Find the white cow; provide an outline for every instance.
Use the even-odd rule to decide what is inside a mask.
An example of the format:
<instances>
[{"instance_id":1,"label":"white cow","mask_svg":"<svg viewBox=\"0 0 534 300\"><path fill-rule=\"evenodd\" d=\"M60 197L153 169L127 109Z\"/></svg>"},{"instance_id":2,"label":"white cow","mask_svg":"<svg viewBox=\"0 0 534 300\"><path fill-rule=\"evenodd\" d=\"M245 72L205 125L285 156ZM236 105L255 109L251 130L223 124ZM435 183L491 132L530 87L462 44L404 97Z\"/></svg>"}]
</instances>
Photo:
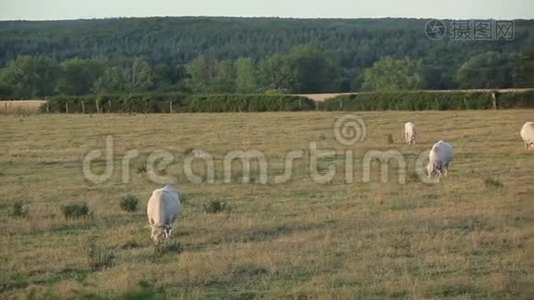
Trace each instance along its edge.
<instances>
[{"instance_id":1,"label":"white cow","mask_svg":"<svg viewBox=\"0 0 534 300\"><path fill-rule=\"evenodd\" d=\"M404 127L405 129L405 139L407 144L415 144L416 133L415 124L411 122L407 122Z\"/></svg>"},{"instance_id":2,"label":"white cow","mask_svg":"<svg viewBox=\"0 0 534 300\"><path fill-rule=\"evenodd\" d=\"M534 122L526 122L523 126L520 132L520 134L525 144L526 149L529 150L530 148L534 149Z\"/></svg>"},{"instance_id":3,"label":"white cow","mask_svg":"<svg viewBox=\"0 0 534 300\"><path fill-rule=\"evenodd\" d=\"M447 177L449 164L452 160L453 156L453 149L452 145L444 141L440 140L433 145L430 151L429 156L429 162L427 166L428 178L435 172L439 177L443 174Z\"/></svg>"},{"instance_id":4,"label":"white cow","mask_svg":"<svg viewBox=\"0 0 534 300\"><path fill-rule=\"evenodd\" d=\"M181 210L181 206L178 194L174 188L168 185L164 187L153 191L147 205L147 213L149 224L151 228L151 237L155 242L162 238L167 239L169 238L173 229L173 225Z\"/></svg>"}]
</instances>

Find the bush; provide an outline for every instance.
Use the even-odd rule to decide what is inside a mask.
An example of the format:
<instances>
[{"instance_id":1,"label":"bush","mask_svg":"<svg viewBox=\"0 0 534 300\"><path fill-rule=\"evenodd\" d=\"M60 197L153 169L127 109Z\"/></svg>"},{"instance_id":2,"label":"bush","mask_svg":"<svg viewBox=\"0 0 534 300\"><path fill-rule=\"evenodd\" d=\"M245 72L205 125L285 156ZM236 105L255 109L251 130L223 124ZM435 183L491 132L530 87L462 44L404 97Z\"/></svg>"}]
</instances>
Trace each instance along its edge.
<instances>
[{"instance_id":1,"label":"bush","mask_svg":"<svg viewBox=\"0 0 534 300\"><path fill-rule=\"evenodd\" d=\"M498 98L498 108L534 108L534 91L526 91L524 92L508 93L500 94Z\"/></svg>"},{"instance_id":2,"label":"bush","mask_svg":"<svg viewBox=\"0 0 534 300\"><path fill-rule=\"evenodd\" d=\"M8 212L8 215L12 217L16 217L21 218L26 217L29 211L29 209L28 207L24 205L22 201L18 201L11 206Z\"/></svg>"},{"instance_id":3,"label":"bush","mask_svg":"<svg viewBox=\"0 0 534 300\"><path fill-rule=\"evenodd\" d=\"M271 93L259 94L204 94L158 93L114 94L92 96L71 96L55 97L48 101L49 112L65 113L68 105L68 113L79 113L83 110L87 113L101 112L106 113L164 113L175 112L252 112L275 111L308 111L318 109L332 111L399 110L449 110L472 109L492 109L493 105L491 91L415 91L375 92L340 95L322 102L316 102L306 97L293 95ZM515 91L498 95L498 108L534 108L534 91ZM46 112L46 104L41 107L42 112Z\"/></svg>"},{"instance_id":4,"label":"bush","mask_svg":"<svg viewBox=\"0 0 534 300\"><path fill-rule=\"evenodd\" d=\"M418 91L412 91L404 92L400 91L398 92L376 93L369 93L342 95L326 101L323 105L326 110L343 110L347 111L360 110L443 110L466 109L487 109L492 108L492 102L490 93L486 92L440 92Z\"/></svg>"},{"instance_id":5,"label":"bush","mask_svg":"<svg viewBox=\"0 0 534 300\"><path fill-rule=\"evenodd\" d=\"M128 212L134 212L137 210L138 202L139 202L138 198L134 195L129 194L127 195L121 199L120 204L121 209Z\"/></svg>"},{"instance_id":6,"label":"bush","mask_svg":"<svg viewBox=\"0 0 534 300\"><path fill-rule=\"evenodd\" d=\"M68 113L78 113L82 112L89 113L101 112L106 113L165 113L174 112L246 112L269 111L288 111L315 110L315 104L313 100L301 96L266 94L238 94L190 95L174 93L161 94L155 93L142 93L138 94L116 94L92 96L75 96L55 97L48 101L49 112L64 113L68 109ZM46 105L42 105L41 111L46 112Z\"/></svg>"},{"instance_id":7,"label":"bush","mask_svg":"<svg viewBox=\"0 0 534 300\"><path fill-rule=\"evenodd\" d=\"M85 111L85 113L151 113L170 112L172 102L172 112L182 112L186 102L186 98L185 94L175 93L162 94L156 93L139 93L137 94L115 94L84 96L66 96L54 97L48 101L49 112L64 113L68 106L69 113L79 113ZM44 104L41 108L42 112L46 111L46 107Z\"/></svg>"},{"instance_id":8,"label":"bush","mask_svg":"<svg viewBox=\"0 0 534 300\"><path fill-rule=\"evenodd\" d=\"M69 219L85 217L90 216L90 212L89 208L86 203L83 203L79 204L72 204L64 206L61 207L61 210L65 218Z\"/></svg>"},{"instance_id":9,"label":"bush","mask_svg":"<svg viewBox=\"0 0 534 300\"><path fill-rule=\"evenodd\" d=\"M87 255L88 261L88 266L92 271L96 271L105 269L110 268L114 265L114 263L116 256L113 250L107 250L99 248L94 241L90 241L88 245L86 246L85 251Z\"/></svg>"},{"instance_id":10,"label":"bush","mask_svg":"<svg viewBox=\"0 0 534 300\"><path fill-rule=\"evenodd\" d=\"M338 96L321 103L321 109L330 111L387 110L450 110L473 109L489 109L493 108L492 96L490 91L465 92L459 91L445 91L441 92L423 91L398 91L400 92L366 93L343 95ZM498 108L519 108L534 107L534 91L526 92L515 92L499 94L497 104Z\"/></svg>"},{"instance_id":11,"label":"bush","mask_svg":"<svg viewBox=\"0 0 534 300\"><path fill-rule=\"evenodd\" d=\"M263 94L216 94L214 95L194 95L190 96L189 108L191 112L253 112L276 111L302 111L315 109L315 102L307 97L287 95Z\"/></svg>"},{"instance_id":12,"label":"bush","mask_svg":"<svg viewBox=\"0 0 534 300\"><path fill-rule=\"evenodd\" d=\"M213 200L203 204L204 212L214 214L214 213L218 213L223 211L227 208L227 204L225 201L217 200Z\"/></svg>"}]
</instances>

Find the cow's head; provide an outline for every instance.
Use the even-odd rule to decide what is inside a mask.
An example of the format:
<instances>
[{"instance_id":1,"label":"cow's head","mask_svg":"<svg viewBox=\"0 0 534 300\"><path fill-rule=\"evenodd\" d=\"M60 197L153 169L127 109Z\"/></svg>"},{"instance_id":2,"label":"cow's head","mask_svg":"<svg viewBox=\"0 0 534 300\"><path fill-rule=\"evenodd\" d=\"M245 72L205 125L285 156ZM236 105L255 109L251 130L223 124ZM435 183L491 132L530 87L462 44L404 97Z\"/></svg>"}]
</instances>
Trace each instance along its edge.
<instances>
[{"instance_id":1,"label":"cow's head","mask_svg":"<svg viewBox=\"0 0 534 300\"><path fill-rule=\"evenodd\" d=\"M167 239L170 238L173 227L169 225L158 226L160 225L151 225L151 238L156 242L157 242L163 239Z\"/></svg>"},{"instance_id":2,"label":"cow's head","mask_svg":"<svg viewBox=\"0 0 534 300\"><path fill-rule=\"evenodd\" d=\"M427 167L427 171L429 178L434 172L439 176L441 176L442 171L442 167L441 164L435 163L428 163Z\"/></svg>"},{"instance_id":3,"label":"cow's head","mask_svg":"<svg viewBox=\"0 0 534 300\"><path fill-rule=\"evenodd\" d=\"M170 238L171 234L171 233L173 229L171 225L166 225L162 227L163 238L164 237L166 239Z\"/></svg>"}]
</instances>

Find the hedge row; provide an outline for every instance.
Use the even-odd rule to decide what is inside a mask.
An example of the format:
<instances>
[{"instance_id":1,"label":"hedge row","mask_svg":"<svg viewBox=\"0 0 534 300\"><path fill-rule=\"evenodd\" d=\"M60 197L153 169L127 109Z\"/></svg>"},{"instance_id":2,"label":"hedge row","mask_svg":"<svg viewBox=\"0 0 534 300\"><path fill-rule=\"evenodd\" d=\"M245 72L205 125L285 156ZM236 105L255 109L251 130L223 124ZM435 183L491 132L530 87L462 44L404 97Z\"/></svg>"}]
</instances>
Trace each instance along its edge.
<instances>
[{"instance_id":1,"label":"hedge row","mask_svg":"<svg viewBox=\"0 0 534 300\"><path fill-rule=\"evenodd\" d=\"M491 92L484 91L478 92L471 92L449 91L443 92L421 91L403 92L372 93L341 95L326 101L320 106L322 110L336 111L341 110L345 111L392 110L451 110L474 109L492 109L494 104ZM530 108L534 107L534 91L528 91L524 92L510 92L501 94L497 94L496 108Z\"/></svg>"},{"instance_id":2,"label":"hedge row","mask_svg":"<svg viewBox=\"0 0 534 300\"><path fill-rule=\"evenodd\" d=\"M315 101L302 96L280 95L266 95L262 94L254 95L199 95L177 94L128 94L124 95L109 95L74 97L55 97L40 108L44 112L95 113L99 112L126 113L157 113L180 112L251 112L274 111L294 111L313 110L317 109Z\"/></svg>"},{"instance_id":3,"label":"hedge row","mask_svg":"<svg viewBox=\"0 0 534 300\"><path fill-rule=\"evenodd\" d=\"M191 112L245 112L284 111L303 111L316 109L316 102L308 98L300 96L282 95L229 95L192 95L188 106Z\"/></svg>"},{"instance_id":4,"label":"hedge row","mask_svg":"<svg viewBox=\"0 0 534 300\"><path fill-rule=\"evenodd\" d=\"M504 93L498 96L498 104L499 108L507 109L510 108L534 108L534 91L525 91L527 92Z\"/></svg>"},{"instance_id":5,"label":"hedge row","mask_svg":"<svg viewBox=\"0 0 534 300\"><path fill-rule=\"evenodd\" d=\"M323 102L316 102L303 96L259 94L255 95L237 94L195 95L174 93L164 94L137 94L107 95L76 97L55 97L40 108L44 112L95 113L99 112L126 113L157 113L180 112L252 112L275 111L306 111L310 110L345 111L390 110L451 110L474 109L490 109L494 107L492 93L487 91L473 92L448 91L444 92L421 91L408 92L369 93L341 95ZM534 91L505 92L497 95L497 108L507 109L512 108L534 108Z\"/></svg>"}]
</instances>

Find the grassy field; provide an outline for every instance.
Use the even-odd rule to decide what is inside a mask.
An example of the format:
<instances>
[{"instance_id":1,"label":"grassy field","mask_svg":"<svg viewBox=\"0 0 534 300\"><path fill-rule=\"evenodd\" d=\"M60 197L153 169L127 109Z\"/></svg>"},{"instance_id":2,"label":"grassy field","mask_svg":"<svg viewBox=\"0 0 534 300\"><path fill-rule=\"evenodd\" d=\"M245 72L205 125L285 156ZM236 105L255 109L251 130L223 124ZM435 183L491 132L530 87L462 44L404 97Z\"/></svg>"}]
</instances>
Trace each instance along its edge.
<instances>
[{"instance_id":1,"label":"grassy field","mask_svg":"<svg viewBox=\"0 0 534 300\"><path fill-rule=\"evenodd\" d=\"M0 224L0 298L42 298L119 297L144 299L163 294L170 298L253 298L322 299L326 298L401 299L528 299L532 278L529 272L529 241L533 237L532 214L527 204L534 199L534 152L525 150L518 133L523 123L534 118L534 110L511 110L507 111L401 112L360 112L367 126L366 139L350 147L337 144L332 127L341 112L130 115L32 115L24 117L12 115L0 117ZM162 185L151 182L142 168L151 152L160 149L170 152L176 160L157 174L175 177L184 201L184 209L170 244L161 252L151 244L144 209L151 191ZM235 167L232 183L223 183L222 160L230 150L261 150L268 159L269 175L267 185L237 181L242 173ZM449 141L455 146L455 156L448 177L435 184L423 184L414 173L415 158L439 138ZM372 165L371 182L362 183L362 158L369 150L397 150L407 159L406 184L397 183L397 163L390 163L389 183L381 183L378 163ZM114 171L111 180L95 185L83 177L82 160L85 154L94 149L104 150L106 135L114 136ZM194 149L206 150L215 158L215 183L190 183L182 169L184 159L194 153ZM320 149L333 149L339 152L321 160L318 168L324 173L331 164L338 172L330 183L318 184L311 180L307 160L311 141ZM295 161L291 181L275 184L272 177L283 173L284 158L288 152L301 149L305 152L304 158ZM92 211L92 217L65 220L60 206L85 201ZM122 183L121 159L127 151L137 149L141 155L131 161L130 181ZM415 121L418 127L417 145L403 144L403 124L408 120ZM129 193L140 198L140 208L134 214L122 211L118 202ZM354 183L346 184L344 177L345 156L343 150L352 149L354 157ZM218 201L228 204L220 213L209 213L205 206ZM20 216L13 216L15 203L24 203ZM258 165L252 164L252 181L257 181ZM104 170L104 162L100 160L93 165L94 170ZM195 159L194 169L200 173L204 166ZM97 255L88 255L88 245L95 247Z\"/></svg>"}]
</instances>

